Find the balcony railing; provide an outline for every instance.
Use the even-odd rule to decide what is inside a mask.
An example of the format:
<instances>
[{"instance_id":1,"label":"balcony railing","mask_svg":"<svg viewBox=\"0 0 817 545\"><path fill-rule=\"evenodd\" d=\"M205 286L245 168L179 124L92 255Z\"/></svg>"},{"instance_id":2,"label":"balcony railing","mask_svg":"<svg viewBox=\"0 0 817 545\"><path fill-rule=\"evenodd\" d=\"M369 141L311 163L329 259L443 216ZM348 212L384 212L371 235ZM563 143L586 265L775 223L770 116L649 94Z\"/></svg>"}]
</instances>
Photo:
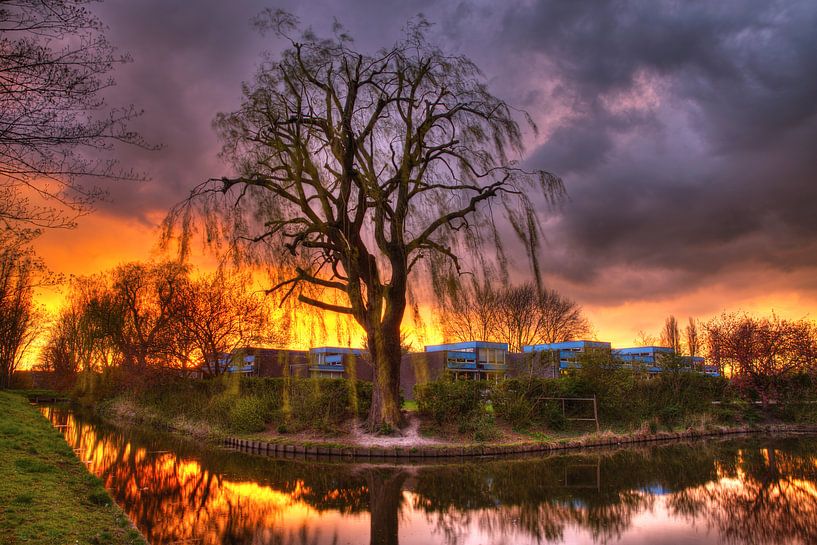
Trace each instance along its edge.
<instances>
[{"instance_id":1,"label":"balcony railing","mask_svg":"<svg viewBox=\"0 0 817 545\"><path fill-rule=\"evenodd\" d=\"M450 369L467 369L474 370L478 367L475 361L463 362L449 361L446 366Z\"/></svg>"},{"instance_id":2,"label":"balcony railing","mask_svg":"<svg viewBox=\"0 0 817 545\"><path fill-rule=\"evenodd\" d=\"M343 365L332 364L322 365L313 365L309 366L309 371L324 371L337 372L342 373L345 369Z\"/></svg>"}]
</instances>

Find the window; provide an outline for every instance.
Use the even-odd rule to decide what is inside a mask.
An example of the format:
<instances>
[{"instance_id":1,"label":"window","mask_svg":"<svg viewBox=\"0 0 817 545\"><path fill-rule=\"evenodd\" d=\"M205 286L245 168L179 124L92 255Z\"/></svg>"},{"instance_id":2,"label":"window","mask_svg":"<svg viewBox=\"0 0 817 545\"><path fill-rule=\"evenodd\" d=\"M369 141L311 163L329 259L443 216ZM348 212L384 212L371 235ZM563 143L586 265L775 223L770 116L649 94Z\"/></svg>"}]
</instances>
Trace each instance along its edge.
<instances>
[{"instance_id":1,"label":"window","mask_svg":"<svg viewBox=\"0 0 817 545\"><path fill-rule=\"evenodd\" d=\"M501 365L505 364L505 351L500 349L490 348L485 348L480 350L480 363L485 364L497 365Z\"/></svg>"}]
</instances>

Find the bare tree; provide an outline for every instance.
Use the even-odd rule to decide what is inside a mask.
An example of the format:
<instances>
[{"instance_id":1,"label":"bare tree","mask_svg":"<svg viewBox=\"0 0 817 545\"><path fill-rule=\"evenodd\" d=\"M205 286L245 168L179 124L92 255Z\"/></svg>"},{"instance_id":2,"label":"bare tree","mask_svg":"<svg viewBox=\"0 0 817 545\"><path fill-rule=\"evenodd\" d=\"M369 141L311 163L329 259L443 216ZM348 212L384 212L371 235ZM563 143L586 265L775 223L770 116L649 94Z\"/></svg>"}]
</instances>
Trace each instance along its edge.
<instances>
[{"instance_id":1,"label":"bare tree","mask_svg":"<svg viewBox=\"0 0 817 545\"><path fill-rule=\"evenodd\" d=\"M111 337L122 355L124 364L142 369L164 366L173 356L173 329L179 325L178 298L187 280L187 267L174 262L150 263L132 263L121 265L113 271L111 290L107 300L100 301L100 319L105 320Z\"/></svg>"},{"instance_id":2,"label":"bare tree","mask_svg":"<svg viewBox=\"0 0 817 545\"><path fill-rule=\"evenodd\" d=\"M497 233L492 218L503 210L533 255L538 238L537 209L528 196L534 186L543 198L553 198L561 189L561 180L547 173L522 171L507 156L521 153L522 137L511 108L488 91L476 66L466 58L445 53L425 40L425 21L409 23L404 37L390 48L371 55L353 49L347 35L337 26L335 38L321 40L308 30L298 39L290 38L298 21L286 13L267 11L256 19L259 28L289 40L290 46L278 59L267 57L253 83L244 85L244 100L238 112L219 115L215 122L225 143L224 155L233 161L239 175L211 180L196 189L192 200L205 222L207 236L226 234L237 254L275 265L287 277L272 289L296 295L300 301L327 311L350 314L366 332L375 385L369 420L370 429L396 428L399 424L400 328L407 306L411 274L420 274L422 263L437 281L449 270L461 271L463 248L477 249L478 232ZM191 206L179 206L167 217L168 233L177 225L192 233ZM496 202L493 215L487 207L489 201Z\"/></svg>"},{"instance_id":3,"label":"bare tree","mask_svg":"<svg viewBox=\"0 0 817 545\"><path fill-rule=\"evenodd\" d=\"M525 345L561 342L582 337L590 331L589 323L583 315L581 307L571 300L551 289L538 290L531 282L517 286L511 286L500 291L497 297L499 308L494 325L498 341L508 343L510 351L520 352Z\"/></svg>"},{"instance_id":4,"label":"bare tree","mask_svg":"<svg viewBox=\"0 0 817 545\"><path fill-rule=\"evenodd\" d=\"M289 320L270 306L263 293L251 291L250 275L223 272L192 276L187 267L174 262L125 264L104 275L74 279L67 299L52 327L42 356L41 367L68 377L80 370L96 370L113 365L126 365L137 370L163 368L189 373L195 366L211 376L225 372L228 363L222 356L243 344L257 342L265 346L286 344Z\"/></svg>"},{"instance_id":5,"label":"bare tree","mask_svg":"<svg viewBox=\"0 0 817 545\"><path fill-rule=\"evenodd\" d=\"M686 339L687 349L690 356L695 357L700 355L702 351L701 348L701 336L699 330L698 321L691 317L690 316L685 330L686 334Z\"/></svg>"},{"instance_id":6,"label":"bare tree","mask_svg":"<svg viewBox=\"0 0 817 545\"><path fill-rule=\"evenodd\" d=\"M34 254L29 245L31 232L0 231L0 389L8 388L13 374L32 345L39 332L37 325L42 322L33 301L33 291L35 283L35 277L42 269L41 263Z\"/></svg>"},{"instance_id":7,"label":"bare tree","mask_svg":"<svg viewBox=\"0 0 817 545\"><path fill-rule=\"evenodd\" d=\"M497 294L488 282L481 283L475 277L471 277L461 284L457 282L458 278L454 278L449 281L446 291L446 297L441 300L442 306L439 313L442 332L445 339L453 341L483 340L490 341L497 335L495 330L499 306Z\"/></svg>"},{"instance_id":8,"label":"bare tree","mask_svg":"<svg viewBox=\"0 0 817 545\"><path fill-rule=\"evenodd\" d=\"M657 344L658 342L657 338L643 330L639 330L634 340L634 344L638 346L652 346Z\"/></svg>"},{"instance_id":9,"label":"bare tree","mask_svg":"<svg viewBox=\"0 0 817 545\"><path fill-rule=\"evenodd\" d=\"M121 362L111 334L113 323L121 324L121 316L118 310L113 311L112 298L108 287L101 276L75 278L71 280L69 292L62 307L50 327L41 355L40 368L54 372L61 380L62 384L69 384L78 371L98 370Z\"/></svg>"},{"instance_id":10,"label":"bare tree","mask_svg":"<svg viewBox=\"0 0 817 545\"><path fill-rule=\"evenodd\" d=\"M44 370L52 372L62 384L68 384L83 367L89 368L93 345L85 342L88 338L82 325L82 317L84 309L68 304L62 308L49 329L47 338L41 352L39 367Z\"/></svg>"},{"instance_id":11,"label":"bare tree","mask_svg":"<svg viewBox=\"0 0 817 545\"><path fill-rule=\"evenodd\" d=\"M176 343L179 347L189 347L194 362L200 365L205 374L212 376L223 373L229 364L222 356L247 343L276 341L283 342L283 338L273 339L269 336L274 333L280 336L281 328L266 322L267 309L262 294L250 292L251 278L247 275L233 275L220 270L212 274L199 276L186 284L180 292L177 301L178 326L174 328L178 339ZM175 358L182 364L186 363L189 355L181 353Z\"/></svg>"},{"instance_id":12,"label":"bare tree","mask_svg":"<svg viewBox=\"0 0 817 545\"><path fill-rule=\"evenodd\" d=\"M661 344L674 350L676 354L681 354L681 335L677 320L674 316L671 315L666 318L661 334Z\"/></svg>"},{"instance_id":13,"label":"bare tree","mask_svg":"<svg viewBox=\"0 0 817 545\"><path fill-rule=\"evenodd\" d=\"M458 341L479 340L508 343L510 351L519 352L526 345L545 343L555 343L579 338L589 333L590 325L578 304L551 289L538 290L534 284L527 283L520 285L497 289L490 284L469 289L467 285L454 292L450 299L443 300L440 310L441 323L447 338Z\"/></svg>"},{"instance_id":14,"label":"bare tree","mask_svg":"<svg viewBox=\"0 0 817 545\"><path fill-rule=\"evenodd\" d=\"M76 217L89 211L91 203L101 195L100 189L82 185L82 179L103 177L134 178L133 174L119 169L114 161L99 158L101 151L110 149L116 141L144 146L142 140L125 126L137 113L133 108L111 109L106 107L101 93L114 84L109 75L115 65L128 59L116 52L104 36L102 23L88 10L89 0L0 0L0 220L7 228L36 227L71 227Z\"/></svg>"},{"instance_id":15,"label":"bare tree","mask_svg":"<svg viewBox=\"0 0 817 545\"><path fill-rule=\"evenodd\" d=\"M778 379L805 372L814 373L817 368L817 329L812 322L805 320L794 321L782 319L776 316L757 318L742 314L724 314L708 322L706 328L710 361L724 371L728 371L737 387L757 392L765 406L777 396L776 388Z\"/></svg>"},{"instance_id":16,"label":"bare tree","mask_svg":"<svg viewBox=\"0 0 817 545\"><path fill-rule=\"evenodd\" d=\"M584 315L581 306L574 301L560 294L554 289L545 289L533 298L535 305L535 312L539 317L540 324L539 329L540 333L538 337L534 337L536 342L555 343L583 337L591 332L590 323ZM528 283L528 292L534 287Z\"/></svg>"}]
</instances>

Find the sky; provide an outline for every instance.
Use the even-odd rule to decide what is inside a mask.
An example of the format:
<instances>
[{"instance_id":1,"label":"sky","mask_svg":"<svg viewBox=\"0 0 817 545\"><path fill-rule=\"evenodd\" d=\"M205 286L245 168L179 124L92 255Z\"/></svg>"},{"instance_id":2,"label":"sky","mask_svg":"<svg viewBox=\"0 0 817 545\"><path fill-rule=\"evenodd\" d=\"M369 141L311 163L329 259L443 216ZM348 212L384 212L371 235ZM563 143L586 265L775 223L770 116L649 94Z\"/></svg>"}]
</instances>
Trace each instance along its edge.
<instances>
[{"instance_id":1,"label":"sky","mask_svg":"<svg viewBox=\"0 0 817 545\"><path fill-rule=\"evenodd\" d=\"M810 319L817 315L817 31L817 3L810 1L535 1L529 0L436 2L416 0L266 2L246 0L222 1L108 0L92 7L108 27L108 39L133 59L115 71L116 86L105 99L114 106L132 104L144 111L132 126L161 150L117 149L120 163L145 174L145 182L108 183L109 198L75 230L47 232L38 243L38 250L52 268L67 275L95 273L125 261L157 257L157 224L199 182L231 172L218 156L220 144L210 125L216 113L234 111L240 104L241 82L251 80L264 51L279 52L283 43L252 30L249 20L266 6L286 9L320 32L328 30L335 17L349 30L358 49L373 52L394 42L406 20L422 12L432 24L432 38L447 50L469 56L483 71L491 92L533 116L541 131L527 135L523 165L556 173L564 179L568 198L556 209L541 207L545 238L542 261L545 283L582 304L598 337L619 346L632 345L639 331L656 334L667 315L707 319L729 309ZM517 281L529 274L522 250L511 261ZM55 306L60 293L45 296ZM423 340L436 342L433 331Z\"/></svg>"}]
</instances>

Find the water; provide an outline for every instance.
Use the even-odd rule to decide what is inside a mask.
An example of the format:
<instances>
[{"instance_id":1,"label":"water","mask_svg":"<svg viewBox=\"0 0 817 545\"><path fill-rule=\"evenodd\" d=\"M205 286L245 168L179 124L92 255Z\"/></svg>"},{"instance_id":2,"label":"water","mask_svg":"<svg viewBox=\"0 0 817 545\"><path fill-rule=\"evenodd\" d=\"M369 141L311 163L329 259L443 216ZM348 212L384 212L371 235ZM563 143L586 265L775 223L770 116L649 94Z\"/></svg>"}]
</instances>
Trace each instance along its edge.
<instances>
[{"instance_id":1,"label":"water","mask_svg":"<svg viewBox=\"0 0 817 545\"><path fill-rule=\"evenodd\" d=\"M152 544L193 544L314 545L355 543L390 544L512 544L543 543L588 544L817 544L817 437L691 443L512 460L489 460L422 466L352 465L266 458L221 450L163 434L113 428L63 409L46 407L42 412L60 429L81 460L85 461Z\"/></svg>"}]
</instances>

